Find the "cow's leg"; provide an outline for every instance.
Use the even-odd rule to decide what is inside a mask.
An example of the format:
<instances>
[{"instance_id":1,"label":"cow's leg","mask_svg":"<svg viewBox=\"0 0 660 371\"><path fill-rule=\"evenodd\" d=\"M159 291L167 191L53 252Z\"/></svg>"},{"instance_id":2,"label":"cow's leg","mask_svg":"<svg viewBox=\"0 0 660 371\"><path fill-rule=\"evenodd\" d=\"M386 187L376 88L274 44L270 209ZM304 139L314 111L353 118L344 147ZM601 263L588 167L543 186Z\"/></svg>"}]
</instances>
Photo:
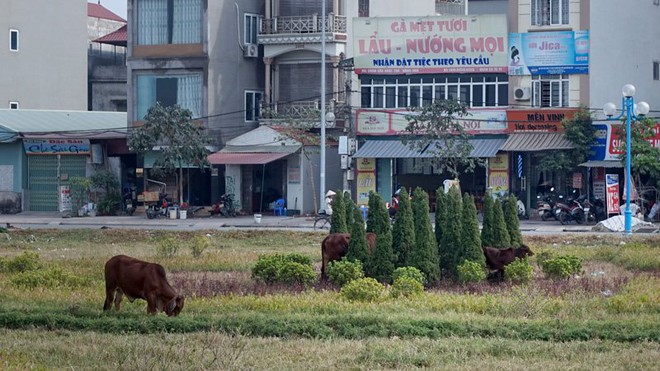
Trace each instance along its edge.
<instances>
[{"instance_id":1,"label":"cow's leg","mask_svg":"<svg viewBox=\"0 0 660 371\"><path fill-rule=\"evenodd\" d=\"M157 296L155 292L151 292L146 295L146 299L148 306L146 311L150 314L157 314Z\"/></svg>"},{"instance_id":2,"label":"cow's leg","mask_svg":"<svg viewBox=\"0 0 660 371\"><path fill-rule=\"evenodd\" d=\"M118 288L116 291L116 295L114 301L116 311L119 312L121 305L121 304L123 297L123 292L122 290Z\"/></svg>"},{"instance_id":3,"label":"cow's leg","mask_svg":"<svg viewBox=\"0 0 660 371\"><path fill-rule=\"evenodd\" d=\"M111 309L114 298L116 287L113 285L106 284L106 298L103 309L105 311Z\"/></svg>"}]
</instances>

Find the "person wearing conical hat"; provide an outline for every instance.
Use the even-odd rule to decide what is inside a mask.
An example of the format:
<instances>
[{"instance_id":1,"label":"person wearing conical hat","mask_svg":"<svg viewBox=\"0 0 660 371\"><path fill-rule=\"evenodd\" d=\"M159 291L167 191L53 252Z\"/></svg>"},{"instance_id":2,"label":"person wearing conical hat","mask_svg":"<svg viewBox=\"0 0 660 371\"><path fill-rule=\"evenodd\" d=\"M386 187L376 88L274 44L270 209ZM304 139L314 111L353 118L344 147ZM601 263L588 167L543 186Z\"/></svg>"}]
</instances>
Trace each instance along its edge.
<instances>
[{"instance_id":1,"label":"person wearing conical hat","mask_svg":"<svg viewBox=\"0 0 660 371\"><path fill-rule=\"evenodd\" d=\"M326 192L325 203L326 207L325 212L326 214L331 215L332 213L332 203L333 199L336 194L334 191L330 190L328 190L327 194Z\"/></svg>"}]
</instances>

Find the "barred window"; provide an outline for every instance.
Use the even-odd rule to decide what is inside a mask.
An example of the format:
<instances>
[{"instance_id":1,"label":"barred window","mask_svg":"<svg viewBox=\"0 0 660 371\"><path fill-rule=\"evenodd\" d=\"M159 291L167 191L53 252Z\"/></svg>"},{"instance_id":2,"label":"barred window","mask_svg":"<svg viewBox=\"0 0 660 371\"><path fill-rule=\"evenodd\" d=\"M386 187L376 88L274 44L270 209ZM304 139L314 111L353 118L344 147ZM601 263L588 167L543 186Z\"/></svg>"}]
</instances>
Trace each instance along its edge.
<instances>
[{"instance_id":1,"label":"barred window","mask_svg":"<svg viewBox=\"0 0 660 371\"><path fill-rule=\"evenodd\" d=\"M567 25L569 22L569 0L532 0L531 21L532 25L542 26L555 25Z\"/></svg>"},{"instance_id":2,"label":"barred window","mask_svg":"<svg viewBox=\"0 0 660 371\"><path fill-rule=\"evenodd\" d=\"M568 94L569 84L568 75L535 75L532 82L533 87L532 100L534 107L568 107Z\"/></svg>"}]
</instances>

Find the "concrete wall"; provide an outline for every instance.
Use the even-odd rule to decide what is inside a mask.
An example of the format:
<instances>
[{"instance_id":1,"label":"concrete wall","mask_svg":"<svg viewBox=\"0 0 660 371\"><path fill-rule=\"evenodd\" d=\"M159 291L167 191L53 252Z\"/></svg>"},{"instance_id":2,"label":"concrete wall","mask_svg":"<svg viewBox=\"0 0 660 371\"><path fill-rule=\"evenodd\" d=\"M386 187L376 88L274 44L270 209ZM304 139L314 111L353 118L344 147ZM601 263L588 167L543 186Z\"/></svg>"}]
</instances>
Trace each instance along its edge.
<instances>
[{"instance_id":1,"label":"concrete wall","mask_svg":"<svg viewBox=\"0 0 660 371\"><path fill-rule=\"evenodd\" d=\"M508 14L508 0L468 0L468 15L493 14Z\"/></svg>"},{"instance_id":2,"label":"concrete wall","mask_svg":"<svg viewBox=\"0 0 660 371\"><path fill-rule=\"evenodd\" d=\"M125 111L125 109L120 109L117 104L120 100L126 103L127 99L127 85L126 81L127 67L122 63L121 65L104 65L94 66L91 72L90 77L91 109L94 111Z\"/></svg>"},{"instance_id":3,"label":"concrete wall","mask_svg":"<svg viewBox=\"0 0 660 371\"><path fill-rule=\"evenodd\" d=\"M9 101L18 101L21 109L87 110L87 5L85 0L3 0L0 15L0 60L2 64L0 71L0 107L9 108ZM17 29L19 33L19 51L9 51L9 29Z\"/></svg>"}]
</instances>

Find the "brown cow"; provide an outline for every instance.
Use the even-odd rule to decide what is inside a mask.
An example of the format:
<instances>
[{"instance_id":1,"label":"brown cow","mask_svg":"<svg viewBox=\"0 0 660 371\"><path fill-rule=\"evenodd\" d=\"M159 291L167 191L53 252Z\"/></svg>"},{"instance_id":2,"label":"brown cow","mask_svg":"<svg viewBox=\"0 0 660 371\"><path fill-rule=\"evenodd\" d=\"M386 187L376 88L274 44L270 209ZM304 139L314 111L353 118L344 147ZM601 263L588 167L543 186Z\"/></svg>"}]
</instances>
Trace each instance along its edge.
<instances>
[{"instance_id":1,"label":"brown cow","mask_svg":"<svg viewBox=\"0 0 660 371\"><path fill-rule=\"evenodd\" d=\"M131 303L137 298L146 300L148 305L147 310L148 314L155 314L159 311L163 311L169 316L177 316L181 311L184 305L184 297L178 294L170 285L167 280L164 268L160 264L146 262L124 255L117 255L108 260L105 265L106 298L103 310L110 310L114 299L115 309L119 311L123 295L125 294Z\"/></svg>"},{"instance_id":2,"label":"brown cow","mask_svg":"<svg viewBox=\"0 0 660 371\"><path fill-rule=\"evenodd\" d=\"M347 253L351 235L347 233L334 233L327 236L321 243L322 251L322 256L321 277L326 279L325 270L329 262L341 260ZM366 234L366 239L369 250L373 253L376 241L376 235L370 232Z\"/></svg>"},{"instance_id":3,"label":"brown cow","mask_svg":"<svg viewBox=\"0 0 660 371\"><path fill-rule=\"evenodd\" d=\"M496 272L496 276L500 279L503 278L505 266L513 262L517 258L523 259L525 257L534 255L530 248L524 244L517 248L512 248L500 249L492 247L482 247L486 259L486 263L488 268Z\"/></svg>"}]
</instances>

